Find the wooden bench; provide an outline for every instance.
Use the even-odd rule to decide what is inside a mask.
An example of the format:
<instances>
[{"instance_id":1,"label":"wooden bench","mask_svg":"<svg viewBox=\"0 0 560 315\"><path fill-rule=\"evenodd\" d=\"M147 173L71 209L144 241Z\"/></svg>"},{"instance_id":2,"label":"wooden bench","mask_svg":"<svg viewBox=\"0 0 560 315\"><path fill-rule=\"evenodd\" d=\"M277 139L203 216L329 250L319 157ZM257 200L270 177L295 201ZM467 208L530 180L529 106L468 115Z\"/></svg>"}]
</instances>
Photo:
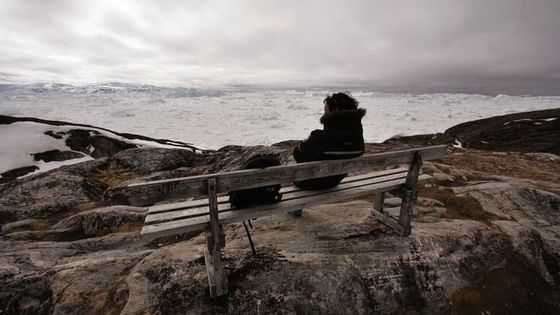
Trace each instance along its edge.
<instances>
[{"instance_id":1,"label":"wooden bench","mask_svg":"<svg viewBox=\"0 0 560 315\"><path fill-rule=\"evenodd\" d=\"M320 204L337 202L375 195L372 213L375 218L394 229L399 235L406 236L411 233L411 222L413 202L416 192L416 184L432 177L420 174L422 161L440 158L446 153L446 146L433 146L429 147L367 155L352 159L321 161L271 167L265 169L243 170L172 179L131 184L127 188L130 203L136 205L151 205L141 233L143 237L154 238L192 231L205 231L206 240L205 257L211 296L220 296L227 293L227 285L220 251L226 244L222 225L261 217ZM360 175L348 176L335 188L317 191L305 191L292 186L282 188L283 199L276 203L235 210L231 210L227 196L218 196L231 191L287 183L308 179L317 178L346 173L361 173ZM394 218L382 211L386 191L402 199L399 218ZM206 198L195 200L153 205L179 198L185 199L202 196Z\"/></svg>"}]
</instances>

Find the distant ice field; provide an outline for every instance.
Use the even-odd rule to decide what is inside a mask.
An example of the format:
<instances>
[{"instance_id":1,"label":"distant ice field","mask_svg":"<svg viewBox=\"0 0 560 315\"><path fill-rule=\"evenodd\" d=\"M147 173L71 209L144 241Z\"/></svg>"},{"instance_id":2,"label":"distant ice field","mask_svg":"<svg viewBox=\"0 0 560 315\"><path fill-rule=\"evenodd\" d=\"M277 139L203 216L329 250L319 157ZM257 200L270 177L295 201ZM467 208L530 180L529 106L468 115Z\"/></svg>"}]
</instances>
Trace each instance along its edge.
<instances>
[{"instance_id":1,"label":"distant ice field","mask_svg":"<svg viewBox=\"0 0 560 315\"><path fill-rule=\"evenodd\" d=\"M307 91L281 90L249 92L171 88L117 84L81 86L44 84L40 85L0 85L0 115L25 116L95 125L119 132L135 133L155 138L162 138L188 142L200 148L216 149L226 145L268 145L285 140L305 139L311 130L322 128L319 121L323 111L322 102L326 95L335 91ZM354 91L353 95L368 112L363 121L365 142L380 142L397 135L411 135L442 132L450 127L463 122L504 114L560 107L560 97L518 96L497 95L493 96L462 94L390 94Z\"/></svg>"}]
</instances>

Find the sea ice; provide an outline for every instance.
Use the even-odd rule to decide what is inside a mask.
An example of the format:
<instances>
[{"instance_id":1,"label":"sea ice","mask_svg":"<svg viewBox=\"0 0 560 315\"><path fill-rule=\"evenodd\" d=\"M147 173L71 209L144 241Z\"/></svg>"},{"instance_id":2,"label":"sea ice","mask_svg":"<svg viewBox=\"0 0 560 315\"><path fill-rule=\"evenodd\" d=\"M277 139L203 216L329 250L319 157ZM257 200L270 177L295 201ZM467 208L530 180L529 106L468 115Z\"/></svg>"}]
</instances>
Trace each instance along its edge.
<instances>
[{"instance_id":1,"label":"sea ice","mask_svg":"<svg viewBox=\"0 0 560 315\"><path fill-rule=\"evenodd\" d=\"M335 91L311 90L275 90L263 91L203 90L184 88L170 88L125 84L108 84L84 86L35 84L31 85L0 85L0 114L26 116L94 125L117 131L139 134L154 138L163 138L186 142L205 149L217 149L226 145L267 145L286 140L305 139L311 130L322 128L319 121L323 111L323 101L326 95ZM476 119L511 113L560 107L560 97L520 96L499 95L495 97L475 94L392 94L369 91L354 91L353 94L368 112L363 120L364 137L367 142L381 142L396 134L410 135L442 132L457 124Z\"/></svg>"}]
</instances>

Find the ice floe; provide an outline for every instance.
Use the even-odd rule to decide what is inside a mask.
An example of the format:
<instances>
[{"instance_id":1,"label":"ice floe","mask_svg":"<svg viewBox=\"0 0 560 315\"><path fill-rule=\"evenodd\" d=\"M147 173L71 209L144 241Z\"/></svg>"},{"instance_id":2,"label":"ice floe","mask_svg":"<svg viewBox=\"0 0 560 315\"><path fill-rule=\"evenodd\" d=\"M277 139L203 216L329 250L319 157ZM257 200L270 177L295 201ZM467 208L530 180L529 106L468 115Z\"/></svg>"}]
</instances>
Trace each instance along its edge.
<instances>
[{"instance_id":1,"label":"ice floe","mask_svg":"<svg viewBox=\"0 0 560 315\"><path fill-rule=\"evenodd\" d=\"M191 143L200 148L215 149L231 144L244 145L267 145L290 139L304 139L312 129L322 128L319 121L323 111L323 100L328 94L336 91L302 89L249 91L178 88L167 88L144 85L110 83L100 85L78 86L60 84L40 85L0 85L0 114L33 117L89 124L117 131L144 135L148 137L170 139ZM381 142L396 134L409 135L441 132L462 122L511 113L560 107L560 97L521 96L499 95L495 97L476 94L410 94L384 93L363 90L351 92L368 112L363 121L364 137L367 142Z\"/></svg>"}]
</instances>

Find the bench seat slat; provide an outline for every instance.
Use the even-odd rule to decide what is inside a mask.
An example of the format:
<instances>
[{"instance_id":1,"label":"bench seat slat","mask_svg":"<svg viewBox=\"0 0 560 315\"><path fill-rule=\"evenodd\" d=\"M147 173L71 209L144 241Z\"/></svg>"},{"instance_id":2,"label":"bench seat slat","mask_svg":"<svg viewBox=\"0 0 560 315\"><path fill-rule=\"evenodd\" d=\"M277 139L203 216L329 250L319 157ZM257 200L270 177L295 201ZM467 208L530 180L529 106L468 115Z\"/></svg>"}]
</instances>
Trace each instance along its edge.
<instances>
[{"instance_id":1,"label":"bench seat slat","mask_svg":"<svg viewBox=\"0 0 560 315\"><path fill-rule=\"evenodd\" d=\"M182 202L170 203L152 206L149 209L149 214L156 213L171 211L175 211L181 209L186 209L207 206L208 202L207 198L202 199L186 201ZM394 174L398 173L407 172L408 168L394 168L396 169L386 170L380 171L363 175L359 175L350 177L346 177L342 182L343 183L370 178L378 177L386 175ZM290 193L301 189L294 186L290 186L282 188L281 193L284 194ZM218 203L221 204L228 203L230 199L226 196L221 196L223 197L218 197Z\"/></svg>"},{"instance_id":2,"label":"bench seat slat","mask_svg":"<svg viewBox=\"0 0 560 315\"><path fill-rule=\"evenodd\" d=\"M190 208L184 209L179 207L171 211L155 213L149 213L145 220L145 224L149 224L197 216L208 214L208 204L204 205L195 208ZM400 178L405 178L407 174L406 170L392 174L388 173L381 176L378 174L361 175L352 177L338 185L334 190L340 190L352 188ZM281 190L283 196L282 200L284 201L325 193L325 191L306 191L298 189L293 189L293 187L286 187ZM222 212L231 210L229 202L217 204L219 212Z\"/></svg>"},{"instance_id":3,"label":"bench seat slat","mask_svg":"<svg viewBox=\"0 0 560 315\"><path fill-rule=\"evenodd\" d=\"M306 206L336 202L356 198L365 197L377 192L383 192L401 187L405 180L404 178L354 188L345 190L334 190L336 189L325 190L324 193L307 197L284 201L278 203L250 208L226 212L220 215L220 223L225 224L276 214L287 210L291 210ZM141 233L144 237L148 237L152 238L205 229L209 222L209 215L197 217L144 226ZM428 175L421 175L418 179L419 182L428 180L432 177Z\"/></svg>"},{"instance_id":4,"label":"bench seat slat","mask_svg":"<svg viewBox=\"0 0 560 315\"><path fill-rule=\"evenodd\" d=\"M151 214L161 213L183 209L195 208L209 205L208 204L208 198L203 198L205 199L191 200L182 202L170 203L162 204L149 207L148 213ZM229 202L229 196L219 196L218 199L218 204L223 204Z\"/></svg>"}]
</instances>

